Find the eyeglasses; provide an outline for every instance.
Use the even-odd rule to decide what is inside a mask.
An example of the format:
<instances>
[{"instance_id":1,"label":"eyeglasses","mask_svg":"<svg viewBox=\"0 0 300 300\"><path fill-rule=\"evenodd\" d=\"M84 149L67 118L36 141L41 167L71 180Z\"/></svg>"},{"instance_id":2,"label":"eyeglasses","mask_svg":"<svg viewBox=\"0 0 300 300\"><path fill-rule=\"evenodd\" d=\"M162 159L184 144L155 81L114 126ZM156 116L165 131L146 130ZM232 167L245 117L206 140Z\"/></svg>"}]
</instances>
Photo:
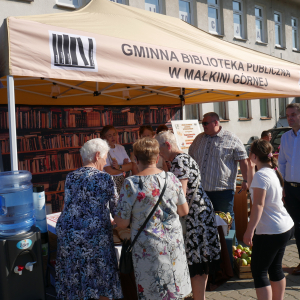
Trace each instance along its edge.
<instances>
[{"instance_id":1,"label":"eyeglasses","mask_svg":"<svg viewBox=\"0 0 300 300\"><path fill-rule=\"evenodd\" d=\"M207 126L209 124L213 122L214 122L216 121L213 121L209 122L202 122L202 126Z\"/></svg>"}]
</instances>

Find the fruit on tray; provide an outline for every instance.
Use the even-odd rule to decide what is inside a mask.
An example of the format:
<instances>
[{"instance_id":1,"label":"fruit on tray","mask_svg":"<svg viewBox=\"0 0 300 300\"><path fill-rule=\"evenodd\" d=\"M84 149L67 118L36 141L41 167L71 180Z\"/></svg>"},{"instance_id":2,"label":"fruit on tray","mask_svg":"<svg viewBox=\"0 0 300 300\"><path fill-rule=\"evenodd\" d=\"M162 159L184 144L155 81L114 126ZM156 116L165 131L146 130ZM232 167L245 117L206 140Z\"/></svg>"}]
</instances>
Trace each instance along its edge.
<instances>
[{"instance_id":1,"label":"fruit on tray","mask_svg":"<svg viewBox=\"0 0 300 300\"><path fill-rule=\"evenodd\" d=\"M227 224L231 224L232 217L231 216L229 212L228 212L225 214L224 212L220 212L215 214L217 215L223 219Z\"/></svg>"},{"instance_id":2,"label":"fruit on tray","mask_svg":"<svg viewBox=\"0 0 300 300\"><path fill-rule=\"evenodd\" d=\"M251 258L252 252L251 248L247 247L243 247L242 245L237 245L239 246L232 246L232 250L233 256L237 263L239 264L240 259L241 261L242 266L246 266L251 264Z\"/></svg>"}]
</instances>

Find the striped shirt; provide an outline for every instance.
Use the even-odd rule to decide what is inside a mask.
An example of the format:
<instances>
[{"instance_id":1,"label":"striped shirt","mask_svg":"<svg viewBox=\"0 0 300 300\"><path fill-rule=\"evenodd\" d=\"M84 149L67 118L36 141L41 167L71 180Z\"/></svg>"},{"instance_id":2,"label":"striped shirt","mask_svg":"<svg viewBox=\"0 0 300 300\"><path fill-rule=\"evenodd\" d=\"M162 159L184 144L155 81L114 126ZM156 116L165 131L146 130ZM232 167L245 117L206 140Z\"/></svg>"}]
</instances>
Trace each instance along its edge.
<instances>
[{"instance_id":1,"label":"striped shirt","mask_svg":"<svg viewBox=\"0 0 300 300\"><path fill-rule=\"evenodd\" d=\"M245 148L240 139L232 133L226 130L221 129L216 135L212 136L202 133L196 137L189 149L189 154L195 159L199 166L201 174L201 182L205 191L235 190L237 171L237 161L247 159Z\"/></svg>"}]
</instances>

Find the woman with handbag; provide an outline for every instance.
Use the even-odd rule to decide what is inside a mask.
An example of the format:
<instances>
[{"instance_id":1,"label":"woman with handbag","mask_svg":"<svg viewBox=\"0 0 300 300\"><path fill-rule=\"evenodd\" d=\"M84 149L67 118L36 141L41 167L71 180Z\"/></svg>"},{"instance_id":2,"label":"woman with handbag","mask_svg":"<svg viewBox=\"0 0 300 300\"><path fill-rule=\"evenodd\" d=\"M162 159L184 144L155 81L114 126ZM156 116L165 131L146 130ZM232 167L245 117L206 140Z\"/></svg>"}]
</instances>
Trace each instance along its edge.
<instances>
[{"instance_id":1,"label":"woman with handbag","mask_svg":"<svg viewBox=\"0 0 300 300\"><path fill-rule=\"evenodd\" d=\"M118 227L125 228L131 224L132 257L138 294L138 298L147 300L180 299L189 294L191 290L189 273L186 258L181 224L178 217L188 214L188 206L179 180L172 174L161 170L156 167L159 154L159 144L154 138L143 138L134 143L133 149L139 171L137 175L125 179L121 192L115 218ZM123 257L121 257L121 266Z\"/></svg>"},{"instance_id":2,"label":"woman with handbag","mask_svg":"<svg viewBox=\"0 0 300 300\"><path fill-rule=\"evenodd\" d=\"M106 140L108 142L110 149L107 156L106 164L103 169L112 176L117 188L117 192L119 193L125 178L124 173L132 170L132 175L137 173L136 163L130 161L130 159L126 152L124 146L117 144L118 138L118 134L113 125L108 125L103 127L100 134L101 138Z\"/></svg>"},{"instance_id":3,"label":"woman with handbag","mask_svg":"<svg viewBox=\"0 0 300 300\"><path fill-rule=\"evenodd\" d=\"M170 171L180 180L189 205L189 212L186 218L182 222L186 224L185 240L186 252L190 274L194 300L201 300L205 299L205 291L209 272L213 273L219 265L220 261L220 256L221 250L217 227L215 221L215 214L212 203L203 189L201 184L199 167L192 157L180 151L177 145L175 137L173 133L164 131L156 136L160 146L160 155L166 160L171 161L171 167Z\"/></svg>"}]
</instances>

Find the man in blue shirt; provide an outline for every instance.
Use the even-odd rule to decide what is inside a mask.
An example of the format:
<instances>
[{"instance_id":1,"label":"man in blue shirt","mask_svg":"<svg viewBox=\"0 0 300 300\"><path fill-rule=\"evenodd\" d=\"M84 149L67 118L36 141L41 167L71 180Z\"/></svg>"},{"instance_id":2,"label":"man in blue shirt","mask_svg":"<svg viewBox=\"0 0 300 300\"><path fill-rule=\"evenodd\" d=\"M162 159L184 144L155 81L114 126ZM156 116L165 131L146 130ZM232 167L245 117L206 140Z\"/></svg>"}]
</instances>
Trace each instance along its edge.
<instances>
[{"instance_id":1,"label":"man in blue shirt","mask_svg":"<svg viewBox=\"0 0 300 300\"><path fill-rule=\"evenodd\" d=\"M287 105L286 110L286 115L288 123L291 128L293 129L283 134L281 138L281 143L279 156L279 160L278 158L280 172L281 172L285 181L284 184L284 200L286 209L293 219L295 226L295 237L300 259L300 104L296 103ZM300 263L292 272L293 275L300 275Z\"/></svg>"}]
</instances>

